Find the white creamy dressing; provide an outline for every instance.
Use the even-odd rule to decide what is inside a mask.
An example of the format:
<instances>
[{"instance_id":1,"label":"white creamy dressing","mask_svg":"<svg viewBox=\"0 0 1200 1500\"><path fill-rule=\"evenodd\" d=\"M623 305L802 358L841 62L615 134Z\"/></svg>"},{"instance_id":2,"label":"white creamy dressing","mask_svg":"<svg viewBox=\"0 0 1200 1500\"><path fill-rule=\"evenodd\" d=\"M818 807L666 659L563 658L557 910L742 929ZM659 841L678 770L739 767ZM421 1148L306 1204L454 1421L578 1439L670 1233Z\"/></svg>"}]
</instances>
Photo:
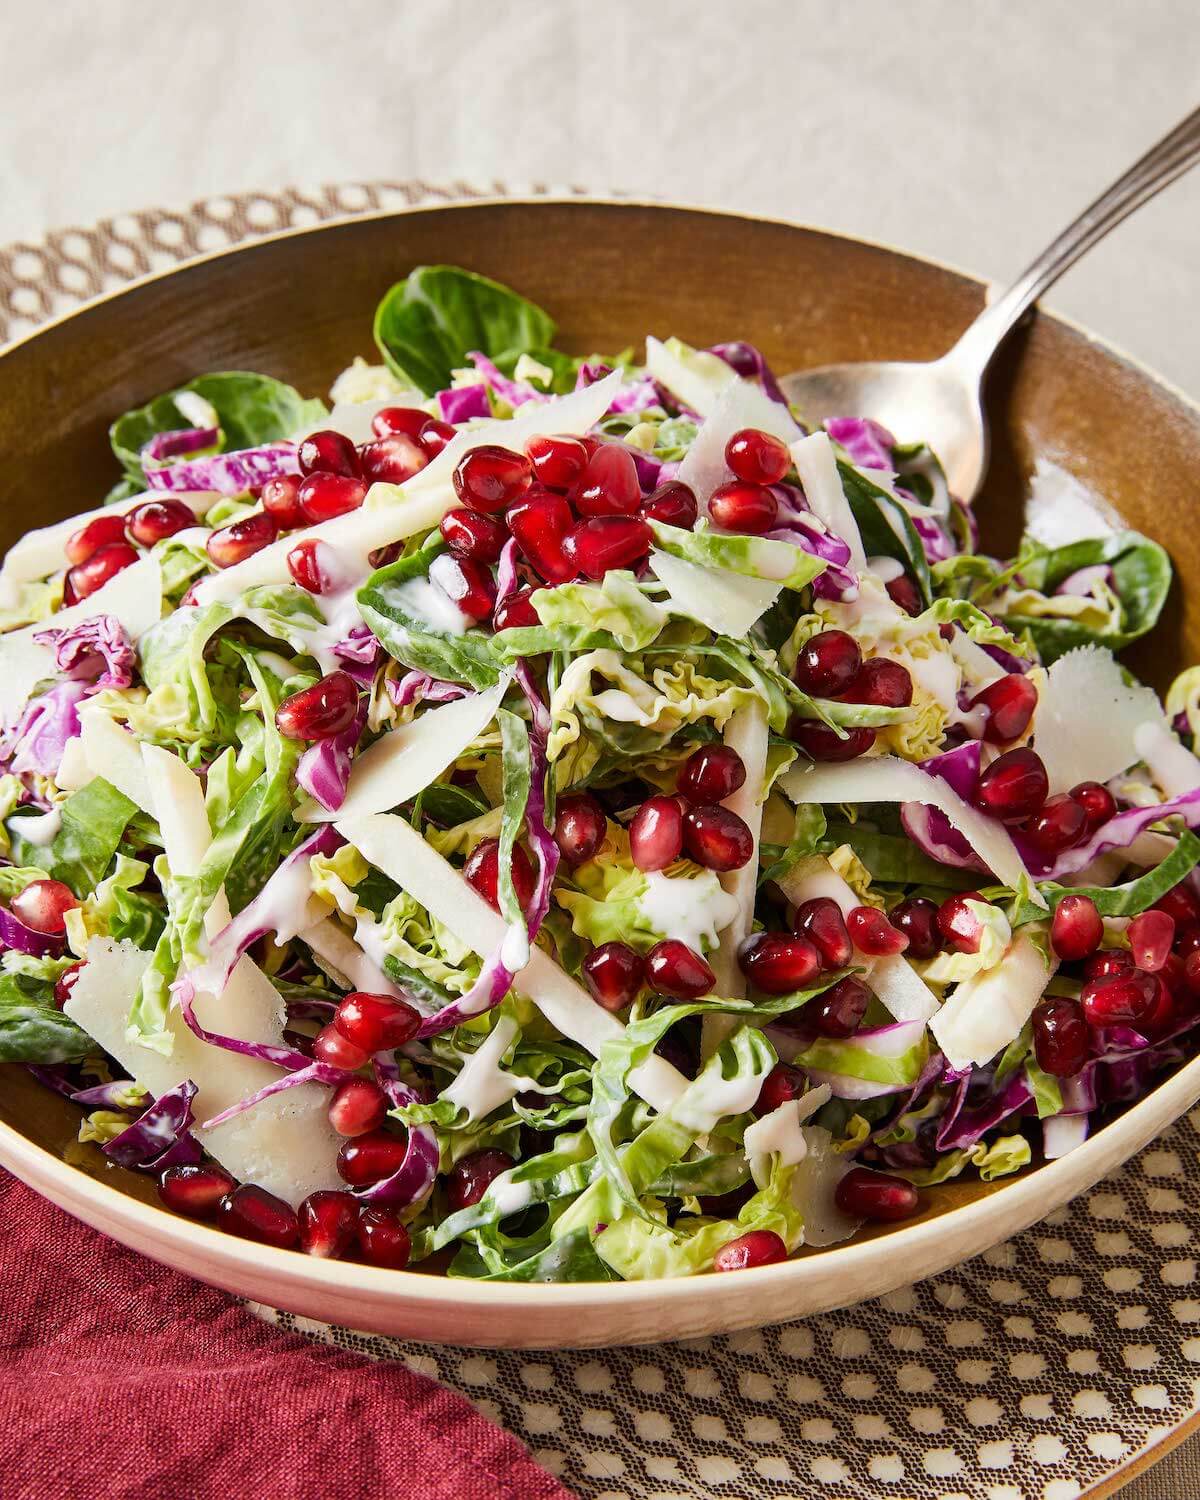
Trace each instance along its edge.
<instances>
[{"instance_id":1,"label":"white creamy dressing","mask_svg":"<svg viewBox=\"0 0 1200 1500\"><path fill-rule=\"evenodd\" d=\"M701 1135L709 1134L721 1119L749 1112L754 1106L766 1078L774 1064L764 1058L762 1071L726 1078L710 1069L693 1082L670 1110L671 1115L680 1125Z\"/></svg>"},{"instance_id":2,"label":"white creamy dressing","mask_svg":"<svg viewBox=\"0 0 1200 1500\"><path fill-rule=\"evenodd\" d=\"M760 1186L765 1183L769 1169L769 1159L774 1154L778 1155L783 1166L793 1165L804 1159L808 1150L808 1143L802 1127L803 1123L828 1101L832 1093L828 1084L823 1084L796 1099L787 1101L746 1128L744 1135L744 1146L755 1182Z\"/></svg>"},{"instance_id":3,"label":"white creamy dressing","mask_svg":"<svg viewBox=\"0 0 1200 1500\"><path fill-rule=\"evenodd\" d=\"M523 1210L529 1206L532 1201L532 1184L528 1182L517 1182L512 1180L511 1173L505 1173L493 1180L488 1191L488 1198L495 1206L502 1218Z\"/></svg>"},{"instance_id":4,"label":"white creamy dressing","mask_svg":"<svg viewBox=\"0 0 1200 1500\"><path fill-rule=\"evenodd\" d=\"M22 818L14 821L14 825L25 840L38 847L48 846L58 834L62 825L62 817L60 808L55 808L38 816Z\"/></svg>"},{"instance_id":5,"label":"white creamy dressing","mask_svg":"<svg viewBox=\"0 0 1200 1500\"><path fill-rule=\"evenodd\" d=\"M286 681L290 677L294 675L294 669L291 663L277 653L267 650L257 652L260 663L263 665L282 681Z\"/></svg>"},{"instance_id":6,"label":"white creamy dressing","mask_svg":"<svg viewBox=\"0 0 1200 1500\"><path fill-rule=\"evenodd\" d=\"M406 581L395 588L395 596L407 612L435 629L457 636L461 635L475 622L461 611L447 593L428 578L417 577ZM431 575L438 560L431 567Z\"/></svg>"},{"instance_id":7,"label":"white creamy dressing","mask_svg":"<svg viewBox=\"0 0 1200 1500\"><path fill-rule=\"evenodd\" d=\"M520 1035L520 1028L510 1016L501 1016L479 1048L467 1058L457 1076L440 1096L468 1114L467 1123L479 1121L507 1103L519 1093L535 1086L536 1080L507 1072L500 1066L501 1058Z\"/></svg>"},{"instance_id":8,"label":"white creamy dressing","mask_svg":"<svg viewBox=\"0 0 1200 1500\"><path fill-rule=\"evenodd\" d=\"M960 680L959 667L953 656L944 651L937 650L928 656L918 657L909 653L905 653L903 662L913 680L935 699L951 717L957 719L959 715L957 697Z\"/></svg>"},{"instance_id":9,"label":"white creamy dressing","mask_svg":"<svg viewBox=\"0 0 1200 1500\"><path fill-rule=\"evenodd\" d=\"M719 931L735 919L739 911L739 904L736 898L724 890L714 872L706 871L701 876L670 879L661 872L652 872L646 876L647 887L638 900L643 915L649 924L666 938L679 940L698 953L717 945Z\"/></svg>"},{"instance_id":10,"label":"white creamy dressing","mask_svg":"<svg viewBox=\"0 0 1200 1500\"><path fill-rule=\"evenodd\" d=\"M867 568L886 585L904 575L904 567L898 560L890 556L882 555L867 558Z\"/></svg>"},{"instance_id":11,"label":"white creamy dressing","mask_svg":"<svg viewBox=\"0 0 1200 1500\"><path fill-rule=\"evenodd\" d=\"M530 949L528 932L523 923L513 923L508 928L501 949L500 961L510 973L518 973L528 964Z\"/></svg>"}]
</instances>

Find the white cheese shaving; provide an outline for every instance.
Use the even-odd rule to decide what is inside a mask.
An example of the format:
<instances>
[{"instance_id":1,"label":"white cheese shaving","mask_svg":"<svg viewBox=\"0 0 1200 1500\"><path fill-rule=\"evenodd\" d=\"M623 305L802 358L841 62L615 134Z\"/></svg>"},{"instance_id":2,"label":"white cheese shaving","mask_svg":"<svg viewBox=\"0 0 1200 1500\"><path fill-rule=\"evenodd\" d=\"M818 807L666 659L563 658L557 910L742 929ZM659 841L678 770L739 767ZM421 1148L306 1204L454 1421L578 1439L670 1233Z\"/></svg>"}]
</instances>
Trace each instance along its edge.
<instances>
[{"instance_id":1,"label":"white cheese shaving","mask_svg":"<svg viewBox=\"0 0 1200 1500\"><path fill-rule=\"evenodd\" d=\"M718 395L696 437L681 462L677 477L696 493L702 514L707 514L708 500L715 489L733 476L725 461L725 450L729 440L738 431L749 428L765 431L789 444L800 436L800 430L785 406L768 397L757 384L735 377Z\"/></svg>"},{"instance_id":2,"label":"white cheese shaving","mask_svg":"<svg viewBox=\"0 0 1200 1500\"><path fill-rule=\"evenodd\" d=\"M1119 519L1109 507L1066 470L1044 458L1038 458L1025 513L1025 531L1048 548L1055 549L1082 540L1110 536L1120 529Z\"/></svg>"},{"instance_id":3,"label":"white cheese shaving","mask_svg":"<svg viewBox=\"0 0 1200 1500\"><path fill-rule=\"evenodd\" d=\"M1048 964L1029 936L1020 933L997 964L960 982L930 1023L930 1031L953 1068L985 1065L1019 1034L1042 996L1057 963Z\"/></svg>"},{"instance_id":4,"label":"white cheese shaving","mask_svg":"<svg viewBox=\"0 0 1200 1500\"><path fill-rule=\"evenodd\" d=\"M81 733L78 742L85 757L90 776L101 776L149 816L155 816L148 777L139 742L133 735L118 725L101 709L85 704L80 711Z\"/></svg>"},{"instance_id":5,"label":"white cheese shaving","mask_svg":"<svg viewBox=\"0 0 1200 1500\"><path fill-rule=\"evenodd\" d=\"M716 355L695 362L707 365L707 375L678 357L669 345L652 336L646 336L646 373L680 399L682 404L703 418L709 415L723 391L741 380L733 369Z\"/></svg>"},{"instance_id":6,"label":"white cheese shaving","mask_svg":"<svg viewBox=\"0 0 1200 1500\"><path fill-rule=\"evenodd\" d=\"M1148 687L1127 684L1111 651L1090 644L1065 653L1050 666L1040 693L1033 723L1033 745L1047 769L1051 794L1066 791L1083 780L1106 781L1140 759L1135 737L1140 726L1148 723L1165 724L1157 695Z\"/></svg>"},{"instance_id":7,"label":"white cheese shaving","mask_svg":"<svg viewBox=\"0 0 1200 1500\"><path fill-rule=\"evenodd\" d=\"M1179 738L1164 721L1148 720L1135 729L1134 744L1137 758L1145 762L1158 785L1169 799L1181 796L1200 787L1200 760L1180 742Z\"/></svg>"},{"instance_id":8,"label":"white cheese shaving","mask_svg":"<svg viewBox=\"0 0 1200 1500\"><path fill-rule=\"evenodd\" d=\"M792 458L810 509L833 532L845 541L850 550L850 563L854 570L860 573L866 570L866 558L860 532L843 489L832 445L826 433L818 431L791 444Z\"/></svg>"}]
</instances>

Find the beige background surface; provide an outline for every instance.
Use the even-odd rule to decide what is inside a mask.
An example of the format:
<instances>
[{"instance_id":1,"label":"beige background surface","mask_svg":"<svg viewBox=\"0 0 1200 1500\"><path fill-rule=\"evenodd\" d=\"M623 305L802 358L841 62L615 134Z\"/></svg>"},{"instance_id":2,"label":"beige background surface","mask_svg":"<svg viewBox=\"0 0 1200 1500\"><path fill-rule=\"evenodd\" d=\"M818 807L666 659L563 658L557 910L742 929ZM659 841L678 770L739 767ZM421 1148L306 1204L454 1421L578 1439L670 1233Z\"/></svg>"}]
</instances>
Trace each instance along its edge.
<instances>
[{"instance_id":1,"label":"beige background surface","mask_svg":"<svg viewBox=\"0 0 1200 1500\"><path fill-rule=\"evenodd\" d=\"M152 205L182 206L201 196L296 184L370 179L569 184L645 193L790 217L896 243L999 278L1012 273L1092 194L1200 99L1200 14L1191 0L1025 0L1005 7L940 0L833 7L811 3L597 0L531 0L503 5L409 0L146 6L134 0L46 5L6 0L0 13L0 54L9 60L0 125L0 242L37 241L45 231ZM1052 294L1054 302L1200 396L1200 346L1194 320L1200 239L1200 171L1123 228ZM1200 1440L1194 1439L1122 1492L1139 1500L1181 1500L1200 1493Z\"/></svg>"}]
</instances>

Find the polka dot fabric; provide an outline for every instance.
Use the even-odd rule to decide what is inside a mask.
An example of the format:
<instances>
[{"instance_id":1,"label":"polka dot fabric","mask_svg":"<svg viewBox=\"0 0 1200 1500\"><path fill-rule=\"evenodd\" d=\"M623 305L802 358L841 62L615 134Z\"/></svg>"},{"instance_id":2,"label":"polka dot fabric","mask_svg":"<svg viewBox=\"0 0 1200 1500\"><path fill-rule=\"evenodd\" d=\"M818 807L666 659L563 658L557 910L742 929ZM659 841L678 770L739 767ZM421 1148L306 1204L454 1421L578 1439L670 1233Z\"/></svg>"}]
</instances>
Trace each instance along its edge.
<instances>
[{"instance_id":1,"label":"polka dot fabric","mask_svg":"<svg viewBox=\"0 0 1200 1500\"><path fill-rule=\"evenodd\" d=\"M423 1345L326 1326L266 1308L252 1309L283 1328L378 1359L396 1360L442 1381L525 1442L539 1460L584 1500L1037 1500L1073 1500L1096 1490L1200 1409L1200 1180L1197 1176L1200 1109L1108 1180L1023 1235L944 1275L841 1312L748 1333L678 1344L573 1353L502 1353ZM504 194L502 184L367 183L204 200L179 213L150 210L0 249L0 341L18 336L48 317L132 278L257 235L359 213ZM1127 1493L1164 1500L1200 1494L1198 1460L1175 1457ZM527 195L583 192L532 184Z\"/></svg>"}]
</instances>

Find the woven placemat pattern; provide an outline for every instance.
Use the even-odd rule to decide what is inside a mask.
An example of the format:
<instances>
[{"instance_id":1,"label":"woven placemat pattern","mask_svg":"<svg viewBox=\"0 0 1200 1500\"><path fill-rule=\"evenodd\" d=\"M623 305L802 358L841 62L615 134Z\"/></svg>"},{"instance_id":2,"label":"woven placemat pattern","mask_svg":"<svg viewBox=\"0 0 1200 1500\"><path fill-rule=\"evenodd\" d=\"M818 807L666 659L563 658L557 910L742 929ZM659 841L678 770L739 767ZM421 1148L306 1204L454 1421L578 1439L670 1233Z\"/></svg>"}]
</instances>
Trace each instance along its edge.
<instances>
[{"instance_id":1,"label":"woven placemat pattern","mask_svg":"<svg viewBox=\"0 0 1200 1500\"><path fill-rule=\"evenodd\" d=\"M845 1311L760 1331L672 1345L580 1353L506 1353L435 1347L334 1328L257 1306L260 1316L324 1342L407 1363L455 1388L516 1435L583 1500L817 1500L1073 1500L1105 1482L1200 1408L1200 1284L1197 1279L1199 1109L1118 1173L1032 1230L944 1275ZM431 185L417 181L347 185L204 200L181 211L147 210L0 249L0 341L18 336L52 315L133 278L254 236L352 214L513 193L504 183ZM1200 1495L1200 1472L1190 1451L1137 1482L1140 1495L1170 1500ZM522 195L582 193L583 189L530 184Z\"/></svg>"}]
</instances>

